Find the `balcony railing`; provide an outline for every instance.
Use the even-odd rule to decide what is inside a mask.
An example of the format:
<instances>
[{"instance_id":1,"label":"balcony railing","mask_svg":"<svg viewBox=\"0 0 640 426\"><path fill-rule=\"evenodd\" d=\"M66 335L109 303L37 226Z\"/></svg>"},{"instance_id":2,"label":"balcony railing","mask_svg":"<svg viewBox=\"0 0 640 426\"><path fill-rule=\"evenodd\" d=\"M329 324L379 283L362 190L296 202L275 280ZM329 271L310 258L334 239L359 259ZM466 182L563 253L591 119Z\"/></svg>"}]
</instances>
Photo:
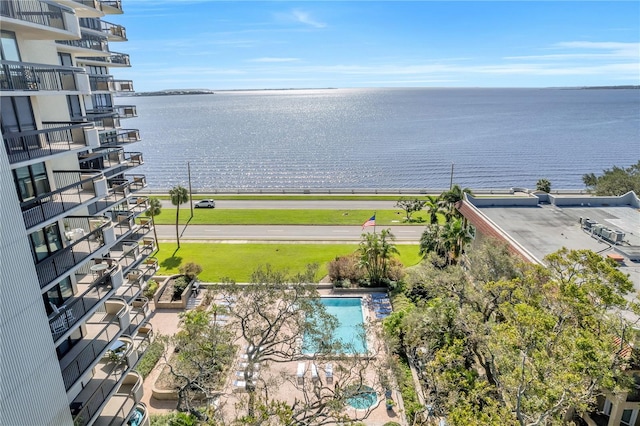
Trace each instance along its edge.
<instances>
[{"instance_id":1,"label":"balcony railing","mask_svg":"<svg viewBox=\"0 0 640 426\"><path fill-rule=\"evenodd\" d=\"M137 117L137 110L135 105L117 105L115 106L114 107L115 111L117 112L120 118L130 118Z\"/></svg>"},{"instance_id":2,"label":"balcony railing","mask_svg":"<svg viewBox=\"0 0 640 426\"><path fill-rule=\"evenodd\" d=\"M87 141L85 135L85 130L93 128L93 123L73 124L61 126L61 123L51 124L51 126L56 126L43 129L14 133L8 132L3 134L5 147L9 160L11 164L52 155L76 149L80 149L87 146Z\"/></svg>"},{"instance_id":3,"label":"balcony railing","mask_svg":"<svg viewBox=\"0 0 640 426\"><path fill-rule=\"evenodd\" d=\"M92 153L82 154L78 156L80 168L84 170L102 170L111 168L125 163L125 154L123 148L112 148L104 150L96 151Z\"/></svg>"},{"instance_id":4,"label":"balcony railing","mask_svg":"<svg viewBox=\"0 0 640 426\"><path fill-rule=\"evenodd\" d=\"M131 80L114 80L115 86L115 90L118 92L133 92L134 90L133 85L133 81Z\"/></svg>"},{"instance_id":5,"label":"balcony railing","mask_svg":"<svg viewBox=\"0 0 640 426\"><path fill-rule=\"evenodd\" d=\"M123 254L118 259L118 261L123 270L123 274L126 276L131 269L135 268L139 265L152 254L155 248L155 244L147 244L141 245L136 241L129 242L123 242L120 248Z\"/></svg>"},{"instance_id":6,"label":"balcony railing","mask_svg":"<svg viewBox=\"0 0 640 426\"><path fill-rule=\"evenodd\" d=\"M106 133L100 134L100 146L116 146L124 144L137 142L141 140L139 130L137 129L118 129L118 130Z\"/></svg>"},{"instance_id":7,"label":"balcony railing","mask_svg":"<svg viewBox=\"0 0 640 426\"><path fill-rule=\"evenodd\" d=\"M111 187L108 191L108 195L100 200L88 206L89 214L94 215L98 214L115 205L125 200L130 194L129 187L129 183L117 185Z\"/></svg>"},{"instance_id":8,"label":"balcony railing","mask_svg":"<svg viewBox=\"0 0 640 426\"><path fill-rule=\"evenodd\" d=\"M80 18L79 23L82 28L91 29L89 30L98 31L104 33L112 39L126 41L126 30L123 26L104 21L96 18Z\"/></svg>"},{"instance_id":9,"label":"balcony railing","mask_svg":"<svg viewBox=\"0 0 640 426\"><path fill-rule=\"evenodd\" d=\"M81 74L86 75L85 69L80 68L28 63L2 60L0 63L0 89L3 91L79 91L76 81L77 75Z\"/></svg>"},{"instance_id":10,"label":"balcony railing","mask_svg":"<svg viewBox=\"0 0 640 426\"><path fill-rule=\"evenodd\" d=\"M99 0L101 4L104 7L101 9L105 10L107 6L108 7L110 8L117 9L121 12L122 12L122 4L121 0Z\"/></svg>"},{"instance_id":11,"label":"balcony railing","mask_svg":"<svg viewBox=\"0 0 640 426\"><path fill-rule=\"evenodd\" d=\"M78 40L56 40L56 43L73 47L85 49L92 50L105 53L109 53L108 41L106 37L92 35L82 32L82 38Z\"/></svg>"},{"instance_id":12,"label":"balcony railing","mask_svg":"<svg viewBox=\"0 0 640 426\"><path fill-rule=\"evenodd\" d=\"M73 237L75 238L76 234L86 234L71 242L71 244L56 252L51 256L39 262L36 266L36 270L41 288L43 288L55 279L73 268L79 263L91 256L104 245L104 231L112 224L107 218L81 217L76 217L70 216L65 219L65 225L69 225L69 233L74 232Z\"/></svg>"},{"instance_id":13,"label":"balcony railing","mask_svg":"<svg viewBox=\"0 0 640 426\"><path fill-rule=\"evenodd\" d=\"M111 281L111 273L116 269L115 265L110 268L100 277L96 281L93 285L82 294L74 297L71 301L69 300L62 306L57 308L58 312L49 318L49 323L54 342L58 339L83 318L83 316L104 299L109 296L113 289Z\"/></svg>"},{"instance_id":14,"label":"balcony railing","mask_svg":"<svg viewBox=\"0 0 640 426\"><path fill-rule=\"evenodd\" d=\"M90 87L92 92L99 91L115 91L115 86L113 76L109 75L97 75L89 74L89 79Z\"/></svg>"},{"instance_id":15,"label":"balcony railing","mask_svg":"<svg viewBox=\"0 0 640 426\"><path fill-rule=\"evenodd\" d=\"M110 56L102 57L78 57L77 59L80 61L94 61L107 63L115 65L121 65L130 66L130 58L128 54L113 52L112 51Z\"/></svg>"},{"instance_id":16,"label":"balcony railing","mask_svg":"<svg viewBox=\"0 0 640 426\"><path fill-rule=\"evenodd\" d=\"M98 308L96 315L102 317L109 319L109 321L92 323L91 327L99 327L95 333L93 338L75 355L71 355L72 359L67 363L66 357L61 360L61 364L64 362L62 373L65 389L68 391L73 385L99 358L113 342L116 338L122 334L123 330L129 326L128 321L128 310L127 306L119 301L107 301ZM113 309L118 309L118 312L112 312ZM124 325L122 319L125 317Z\"/></svg>"},{"instance_id":17,"label":"balcony railing","mask_svg":"<svg viewBox=\"0 0 640 426\"><path fill-rule=\"evenodd\" d=\"M58 29L66 30L65 19L65 15L73 17L72 13L58 6L52 4L34 0L2 0L0 3L0 15L4 17L20 20L31 23Z\"/></svg>"},{"instance_id":18,"label":"balcony railing","mask_svg":"<svg viewBox=\"0 0 640 426\"><path fill-rule=\"evenodd\" d=\"M53 173L58 189L23 203L22 204L23 218L27 229L37 225L47 220L72 209L82 204L91 198L96 196L95 184L96 180L105 179L101 172L54 171Z\"/></svg>"},{"instance_id":19,"label":"balcony railing","mask_svg":"<svg viewBox=\"0 0 640 426\"><path fill-rule=\"evenodd\" d=\"M149 315L149 300L145 297L140 297L132 302L131 319L130 325L124 333L130 335L135 335L138 328L145 322Z\"/></svg>"}]
</instances>

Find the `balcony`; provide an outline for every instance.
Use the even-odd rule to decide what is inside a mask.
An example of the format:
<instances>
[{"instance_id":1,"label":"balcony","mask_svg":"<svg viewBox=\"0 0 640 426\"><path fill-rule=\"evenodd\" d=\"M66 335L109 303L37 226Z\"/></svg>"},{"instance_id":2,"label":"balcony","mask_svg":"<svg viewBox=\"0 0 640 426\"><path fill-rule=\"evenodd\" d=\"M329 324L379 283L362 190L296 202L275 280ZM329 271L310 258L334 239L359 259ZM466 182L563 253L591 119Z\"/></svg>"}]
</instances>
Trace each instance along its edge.
<instances>
[{"instance_id":1,"label":"balcony","mask_svg":"<svg viewBox=\"0 0 640 426\"><path fill-rule=\"evenodd\" d=\"M120 118L132 118L137 117L137 110L135 105L115 105L114 108Z\"/></svg>"},{"instance_id":2,"label":"balcony","mask_svg":"<svg viewBox=\"0 0 640 426\"><path fill-rule=\"evenodd\" d=\"M91 114L86 116L86 121L91 121L96 127L97 131L112 131L117 129L121 127L119 115L114 111L108 113L96 114Z\"/></svg>"},{"instance_id":3,"label":"balcony","mask_svg":"<svg viewBox=\"0 0 640 426\"><path fill-rule=\"evenodd\" d=\"M77 61L90 65L95 65L102 66L106 65L112 67L130 67L130 58L128 54L113 52L112 51L110 56L100 57L77 57Z\"/></svg>"},{"instance_id":4,"label":"balcony","mask_svg":"<svg viewBox=\"0 0 640 426\"><path fill-rule=\"evenodd\" d=\"M94 279L90 286L84 285L79 287L79 290L84 291L67 300L63 306L55 307L54 312L49 318L50 329L54 342L58 340L77 324L82 322L85 316L100 303L112 295L114 290L111 280L111 274L116 268L115 264L101 275Z\"/></svg>"},{"instance_id":5,"label":"balcony","mask_svg":"<svg viewBox=\"0 0 640 426\"><path fill-rule=\"evenodd\" d=\"M87 32L82 32L82 38L73 40L56 40L56 44L62 45L60 50L66 50L74 52L100 56L109 56L110 54L107 38L104 36L98 36L85 33ZM92 52L85 52L88 50Z\"/></svg>"},{"instance_id":6,"label":"balcony","mask_svg":"<svg viewBox=\"0 0 640 426\"><path fill-rule=\"evenodd\" d=\"M140 374L134 371L130 371L126 376L116 391L110 398L93 425L98 426L121 426L129 419L142 398L143 392L143 380Z\"/></svg>"},{"instance_id":7,"label":"balcony","mask_svg":"<svg viewBox=\"0 0 640 426\"><path fill-rule=\"evenodd\" d=\"M100 3L98 0L57 0L57 2L74 9L78 17L99 17L103 16Z\"/></svg>"},{"instance_id":8,"label":"balcony","mask_svg":"<svg viewBox=\"0 0 640 426\"><path fill-rule=\"evenodd\" d=\"M123 13L122 4L121 0L99 0L101 4L102 10L107 14L121 14Z\"/></svg>"},{"instance_id":9,"label":"balcony","mask_svg":"<svg viewBox=\"0 0 640 426\"><path fill-rule=\"evenodd\" d=\"M117 92L134 92L133 84L133 80L114 80L116 93Z\"/></svg>"},{"instance_id":10,"label":"balcony","mask_svg":"<svg viewBox=\"0 0 640 426\"><path fill-rule=\"evenodd\" d=\"M143 244L139 244L138 241L125 241L120 244L113 247L111 251L111 256L117 260L121 267L123 272L123 276L128 277L128 272L135 268L142 269L138 267L152 254L155 249L155 243L152 239L147 241L143 241Z\"/></svg>"},{"instance_id":11,"label":"balcony","mask_svg":"<svg viewBox=\"0 0 640 426\"><path fill-rule=\"evenodd\" d=\"M24 91L28 92L41 91L50 91L57 92L64 91L79 92L82 94L88 93L88 75L83 68L58 66L45 64L38 64L22 62L8 61L2 60L0 63L0 91Z\"/></svg>"},{"instance_id":12,"label":"balcony","mask_svg":"<svg viewBox=\"0 0 640 426\"><path fill-rule=\"evenodd\" d=\"M117 185L113 185L109 188L107 196L102 199L97 201L94 203L89 205L88 208L89 214L94 215L102 214L107 210L112 207L126 200L126 198L130 195L129 184L128 182L123 184Z\"/></svg>"},{"instance_id":13,"label":"balcony","mask_svg":"<svg viewBox=\"0 0 640 426\"><path fill-rule=\"evenodd\" d=\"M93 18L80 18L79 23L81 28L99 32L106 36L109 41L127 41L126 34L126 30L123 26L104 21L99 19Z\"/></svg>"},{"instance_id":14,"label":"balcony","mask_svg":"<svg viewBox=\"0 0 640 426\"><path fill-rule=\"evenodd\" d=\"M35 265L41 289L45 287L54 280L67 272L83 261L92 256L103 247L107 244L111 244L115 239L111 221L105 217L76 217L70 216L65 219L65 225L70 229L65 233L65 237L69 240L67 246L56 252L51 256L44 259Z\"/></svg>"},{"instance_id":15,"label":"balcony","mask_svg":"<svg viewBox=\"0 0 640 426\"><path fill-rule=\"evenodd\" d=\"M113 146L117 146L125 144L138 142L141 140L139 130L137 129L116 129L116 130L105 133L100 134L100 146L106 147Z\"/></svg>"},{"instance_id":16,"label":"balcony","mask_svg":"<svg viewBox=\"0 0 640 426\"><path fill-rule=\"evenodd\" d=\"M144 282L144 276L141 270L137 269L131 269L128 274L122 285L115 294L130 303L137 298L141 293L143 289Z\"/></svg>"},{"instance_id":17,"label":"balcony","mask_svg":"<svg viewBox=\"0 0 640 426\"><path fill-rule=\"evenodd\" d=\"M149 302L146 297L139 297L132 301L130 313L130 325L124 333L130 335L134 335L140 326L145 323L148 319L150 314Z\"/></svg>"},{"instance_id":18,"label":"balcony","mask_svg":"<svg viewBox=\"0 0 640 426\"><path fill-rule=\"evenodd\" d=\"M53 124L46 124L44 129L13 133L9 132L3 134L5 147L10 163L13 164L75 150L87 149L96 144L97 133L92 123L74 124L70 124L63 126L59 123Z\"/></svg>"},{"instance_id":19,"label":"balcony","mask_svg":"<svg viewBox=\"0 0 640 426\"><path fill-rule=\"evenodd\" d=\"M149 197L135 197L135 199L129 199L129 209L133 211L138 215L144 213L149 207ZM152 220L149 218L145 218L147 219L140 219L140 224L141 226L150 224L148 222L152 222ZM151 229L153 228L153 222L150 225ZM142 221L145 220L146 222Z\"/></svg>"},{"instance_id":20,"label":"balcony","mask_svg":"<svg viewBox=\"0 0 640 426\"><path fill-rule=\"evenodd\" d=\"M107 180L101 172L59 171L53 171L57 189L21 204L24 222L27 230L61 214L72 210L89 202L97 197L104 197L107 192Z\"/></svg>"},{"instance_id":21,"label":"balcony","mask_svg":"<svg viewBox=\"0 0 640 426\"><path fill-rule=\"evenodd\" d=\"M18 31L26 38L51 40L76 37L79 35L79 28L72 10L49 3L36 0L2 0L0 3L0 16L2 16L2 26L4 30Z\"/></svg>"},{"instance_id":22,"label":"balcony","mask_svg":"<svg viewBox=\"0 0 640 426\"><path fill-rule=\"evenodd\" d=\"M130 175L125 175L109 179L109 183L111 186L116 185L121 185L127 183L129 184L129 189L131 193L135 193L143 189L147 186L146 181L145 175L139 174L132 174Z\"/></svg>"},{"instance_id":23,"label":"balcony","mask_svg":"<svg viewBox=\"0 0 640 426\"><path fill-rule=\"evenodd\" d=\"M115 91L115 86L113 76L109 75L99 75L89 74L89 81L90 87L92 92L97 92L102 91L111 92Z\"/></svg>"},{"instance_id":24,"label":"balcony","mask_svg":"<svg viewBox=\"0 0 640 426\"><path fill-rule=\"evenodd\" d=\"M134 346L138 354L138 358L141 358L152 341L154 336L152 324L146 323L139 327L137 333L133 338L134 342Z\"/></svg>"},{"instance_id":25,"label":"balcony","mask_svg":"<svg viewBox=\"0 0 640 426\"><path fill-rule=\"evenodd\" d=\"M77 381L101 361L101 357L129 325L129 307L122 300L108 300L101 304L98 308L85 323L85 334L80 342L74 346L72 350L61 359L60 363L65 389L69 392L76 383L82 388L82 384ZM86 392L88 386L85 386L79 396ZM100 369L95 369L94 372L100 372Z\"/></svg>"}]
</instances>

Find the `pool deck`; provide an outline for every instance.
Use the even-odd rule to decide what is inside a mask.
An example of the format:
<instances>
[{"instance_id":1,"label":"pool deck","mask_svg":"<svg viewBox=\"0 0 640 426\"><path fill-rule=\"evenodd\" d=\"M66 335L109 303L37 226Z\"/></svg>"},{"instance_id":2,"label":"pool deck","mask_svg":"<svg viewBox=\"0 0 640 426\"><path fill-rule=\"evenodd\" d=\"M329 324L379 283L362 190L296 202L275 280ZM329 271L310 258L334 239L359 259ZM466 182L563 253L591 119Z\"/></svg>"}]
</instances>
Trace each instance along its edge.
<instances>
[{"instance_id":1,"label":"pool deck","mask_svg":"<svg viewBox=\"0 0 640 426\"><path fill-rule=\"evenodd\" d=\"M302 397L300 387L311 386L315 383L321 383L326 386L325 362L318 360L317 365L318 378L312 377L311 362L307 360L303 380L298 379L298 364L303 361L294 360L289 362L275 363L260 368L260 377L265 380L272 378L278 381L277 389L273 397L292 403L296 397ZM378 405L373 408L363 423L372 426L381 426L390 421L394 421L406 426L405 417L399 414L403 407L400 393L395 389L392 396L396 404L393 410L386 410L384 394L378 397ZM142 402L146 403L150 413L167 413L175 410L176 401L161 401L151 397L153 385L160 373L164 364L161 360L144 382L144 395ZM236 375L237 367L242 360L239 355L235 361L224 389L224 395L220 399L219 405L226 415L236 417L234 404L246 395L241 388L233 386L233 382L238 379ZM179 329L179 321L178 314L183 310L154 310L150 319L155 334L174 335ZM377 326L378 322L370 298L371 292L335 291L331 289L319 289L320 296L343 297L364 297L366 303L362 304L365 324ZM368 333L368 348L382 347L372 333ZM364 411L349 407L345 410L351 418L363 415ZM371 381L375 380L375 373L372 368L367 377L371 375ZM334 384L339 382L338 375L336 375Z\"/></svg>"}]
</instances>

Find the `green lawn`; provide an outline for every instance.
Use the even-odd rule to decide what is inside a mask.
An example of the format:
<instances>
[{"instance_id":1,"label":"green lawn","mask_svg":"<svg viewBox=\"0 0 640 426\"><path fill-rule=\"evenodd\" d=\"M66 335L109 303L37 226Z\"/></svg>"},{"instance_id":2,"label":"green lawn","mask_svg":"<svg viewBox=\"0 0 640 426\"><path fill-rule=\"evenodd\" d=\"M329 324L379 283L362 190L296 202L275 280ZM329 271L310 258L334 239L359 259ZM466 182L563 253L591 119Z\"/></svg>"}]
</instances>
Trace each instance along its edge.
<instances>
[{"instance_id":1,"label":"green lawn","mask_svg":"<svg viewBox=\"0 0 640 426\"><path fill-rule=\"evenodd\" d=\"M296 201L300 200L305 201L325 200L344 201L397 201L401 198L408 198L412 199L417 198L421 200L426 200L426 195L405 194L399 195L314 195L310 194L290 195L276 195L272 194L266 195L231 195L209 194L198 194L193 196L194 202L203 199L230 200L291 200ZM157 198L163 200L170 200L170 196L162 194L156 195L152 194L148 194L148 196ZM430 194L438 196L439 194Z\"/></svg>"},{"instance_id":2,"label":"green lawn","mask_svg":"<svg viewBox=\"0 0 640 426\"><path fill-rule=\"evenodd\" d=\"M190 208L180 208L180 224L187 223L197 225L283 225L361 225L371 217L374 212L370 210L340 210L280 209L194 209L194 217L189 221L191 213ZM426 222L404 223L405 213L401 210L378 210L376 214L376 224L380 226L399 225L403 224L424 226ZM159 225L175 225L175 209L163 208L161 214L155 217L154 222ZM423 211L413 215L414 219L422 218L426 220L428 216L427 212Z\"/></svg>"},{"instance_id":3,"label":"green lawn","mask_svg":"<svg viewBox=\"0 0 640 426\"><path fill-rule=\"evenodd\" d=\"M180 249L176 252L177 245L173 243L162 242L160 251L156 253L160 266L159 275L168 275L178 273L180 265L189 262L199 263L203 268L203 272L198 277L205 282L219 282L222 278L228 277L238 282L248 282L253 271L258 267L268 264L277 269L287 269L290 273L302 272L309 263L319 263L318 281L327 274L327 263L336 257L351 253L357 249L357 245L339 244L222 244L200 243L182 243ZM420 260L418 245L397 245L401 261L405 267L417 264Z\"/></svg>"}]
</instances>

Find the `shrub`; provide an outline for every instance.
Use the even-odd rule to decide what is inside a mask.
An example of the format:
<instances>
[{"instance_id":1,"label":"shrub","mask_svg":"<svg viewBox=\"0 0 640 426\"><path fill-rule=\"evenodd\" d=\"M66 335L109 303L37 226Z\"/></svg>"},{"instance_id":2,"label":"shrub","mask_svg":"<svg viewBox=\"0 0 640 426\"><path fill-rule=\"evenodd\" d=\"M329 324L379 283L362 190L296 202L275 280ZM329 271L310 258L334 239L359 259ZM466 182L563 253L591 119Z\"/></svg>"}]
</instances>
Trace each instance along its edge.
<instances>
[{"instance_id":1,"label":"shrub","mask_svg":"<svg viewBox=\"0 0 640 426\"><path fill-rule=\"evenodd\" d=\"M366 271L358 266L359 258L357 252L346 256L337 257L328 264L328 271L329 277L332 282L344 281L357 282L364 280Z\"/></svg>"},{"instance_id":2,"label":"shrub","mask_svg":"<svg viewBox=\"0 0 640 426\"><path fill-rule=\"evenodd\" d=\"M162 339L157 339L151 343L145 352L143 356L136 367L136 371L144 377L145 379L153 369L159 360L163 353L165 347Z\"/></svg>"},{"instance_id":3,"label":"shrub","mask_svg":"<svg viewBox=\"0 0 640 426\"><path fill-rule=\"evenodd\" d=\"M150 299L154 296L159 286L159 284L154 280L152 279L148 281L147 286L143 294L146 297Z\"/></svg>"},{"instance_id":4,"label":"shrub","mask_svg":"<svg viewBox=\"0 0 640 426\"><path fill-rule=\"evenodd\" d=\"M401 426L400 423L395 422L391 421L390 422L386 422L383 426Z\"/></svg>"},{"instance_id":5,"label":"shrub","mask_svg":"<svg viewBox=\"0 0 640 426\"><path fill-rule=\"evenodd\" d=\"M174 279L172 301L180 299L181 296L183 291L185 290L188 285L190 281L187 277L183 275Z\"/></svg>"},{"instance_id":6,"label":"shrub","mask_svg":"<svg viewBox=\"0 0 640 426\"><path fill-rule=\"evenodd\" d=\"M179 272L186 276L191 280L195 279L202 271L202 267L200 265L193 262L189 262L181 266L180 265Z\"/></svg>"}]
</instances>

